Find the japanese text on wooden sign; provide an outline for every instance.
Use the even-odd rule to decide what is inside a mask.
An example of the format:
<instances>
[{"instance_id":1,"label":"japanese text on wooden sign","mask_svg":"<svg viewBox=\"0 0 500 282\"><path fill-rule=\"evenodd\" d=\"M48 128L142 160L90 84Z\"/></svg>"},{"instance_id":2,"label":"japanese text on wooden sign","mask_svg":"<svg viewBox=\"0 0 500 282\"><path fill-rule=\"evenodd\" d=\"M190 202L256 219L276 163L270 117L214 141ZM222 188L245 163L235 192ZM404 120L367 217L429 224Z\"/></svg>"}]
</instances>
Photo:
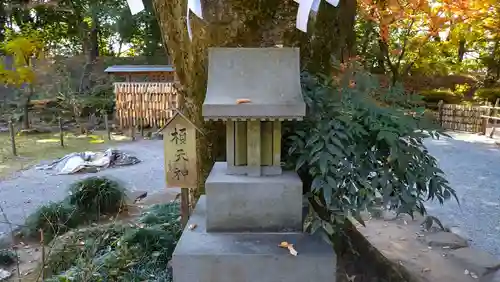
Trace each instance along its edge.
<instances>
[{"instance_id":1,"label":"japanese text on wooden sign","mask_svg":"<svg viewBox=\"0 0 500 282\"><path fill-rule=\"evenodd\" d=\"M197 187L196 145L196 129L193 124L180 114L175 114L165 127L163 131L166 176L167 188L193 188Z\"/></svg>"}]
</instances>

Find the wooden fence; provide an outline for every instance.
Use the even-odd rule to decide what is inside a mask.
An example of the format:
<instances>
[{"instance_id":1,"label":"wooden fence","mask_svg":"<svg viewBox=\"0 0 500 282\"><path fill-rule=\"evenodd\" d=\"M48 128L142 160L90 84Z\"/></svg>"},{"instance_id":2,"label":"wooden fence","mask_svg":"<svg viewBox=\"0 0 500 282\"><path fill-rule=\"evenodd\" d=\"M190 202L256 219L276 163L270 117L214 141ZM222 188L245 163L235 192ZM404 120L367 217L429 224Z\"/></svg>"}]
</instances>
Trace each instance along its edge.
<instances>
[{"instance_id":1,"label":"wooden fence","mask_svg":"<svg viewBox=\"0 0 500 282\"><path fill-rule=\"evenodd\" d=\"M441 123L442 127L448 130L471 132L475 133L479 133L483 131L483 124L484 120L481 116L488 115L489 109L476 105L473 106L456 104L444 104L436 114L438 119Z\"/></svg>"},{"instance_id":2,"label":"wooden fence","mask_svg":"<svg viewBox=\"0 0 500 282\"><path fill-rule=\"evenodd\" d=\"M113 84L116 97L116 118L121 128L129 128L138 126L142 127L162 127L173 115L173 109L177 107L179 102L177 92L173 82L123 82Z\"/></svg>"}]
</instances>

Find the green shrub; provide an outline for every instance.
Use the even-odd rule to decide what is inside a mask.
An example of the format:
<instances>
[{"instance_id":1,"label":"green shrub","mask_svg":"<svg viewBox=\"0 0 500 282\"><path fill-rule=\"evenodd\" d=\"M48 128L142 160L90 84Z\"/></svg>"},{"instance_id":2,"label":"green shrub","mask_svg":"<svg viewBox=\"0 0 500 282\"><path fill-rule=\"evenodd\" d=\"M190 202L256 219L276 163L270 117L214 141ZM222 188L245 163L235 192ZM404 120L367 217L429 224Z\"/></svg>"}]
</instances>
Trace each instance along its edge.
<instances>
[{"instance_id":1,"label":"green shrub","mask_svg":"<svg viewBox=\"0 0 500 282\"><path fill-rule=\"evenodd\" d=\"M171 271L167 269L166 265L171 258L176 244L182 232L179 220L179 203L169 203L155 205L147 209L138 220L136 224L110 224L71 231L56 239L51 252L47 258L45 269L46 278L52 276L49 281L137 281L168 282L172 281Z\"/></svg>"},{"instance_id":2,"label":"green shrub","mask_svg":"<svg viewBox=\"0 0 500 282\"><path fill-rule=\"evenodd\" d=\"M463 96L455 93L450 90L437 89L433 90L428 90L422 91L419 93L422 97L424 102L429 105L432 106L437 105L437 104L441 99L446 104L457 104L461 102L463 98Z\"/></svg>"},{"instance_id":3,"label":"green shrub","mask_svg":"<svg viewBox=\"0 0 500 282\"><path fill-rule=\"evenodd\" d=\"M89 260L98 254L113 251L116 247L116 243L130 226L114 223L84 228L68 232L54 239L50 252L46 258L44 269L45 277L59 274L78 264Z\"/></svg>"},{"instance_id":4,"label":"green shrub","mask_svg":"<svg viewBox=\"0 0 500 282\"><path fill-rule=\"evenodd\" d=\"M89 177L74 183L70 186L70 195L68 198L70 203L76 207L81 213L88 215L94 215L99 216L103 214L115 214L119 212L125 202L126 195L125 190L119 182L103 177Z\"/></svg>"},{"instance_id":5,"label":"green shrub","mask_svg":"<svg viewBox=\"0 0 500 282\"><path fill-rule=\"evenodd\" d=\"M304 97L307 107L307 115L301 123L288 123L284 129L285 145L288 150L286 161L287 167L296 169L303 180L310 205L313 218L306 229L312 232L319 231L329 239L341 231L347 218L352 216L363 223L360 213L375 206L377 199L381 198L383 204L398 212L412 215L416 212L426 214L424 201L434 199L440 202L455 196L455 192L448 184L443 172L438 168L436 159L427 152L422 140L427 137L439 137L441 134L430 120L426 119L424 108L416 106L417 97L404 95L404 89L399 85L386 90L380 89L377 79L361 71L355 73L352 79L356 82L355 86L338 86L329 78L318 78L305 74L302 79Z\"/></svg>"},{"instance_id":6,"label":"green shrub","mask_svg":"<svg viewBox=\"0 0 500 282\"><path fill-rule=\"evenodd\" d=\"M0 249L0 266L9 266L16 262L17 258L16 254L13 251L5 249Z\"/></svg>"},{"instance_id":7,"label":"green shrub","mask_svg":"<svg viewBox=\"0 0 500 282\"><path fill-rule=\"evenodd\" d=\"M496 99L499 98L500 98L500 88L482 88L475 91L474 98L476 100L483 101L487 101L493 103L495 103Z\"/></svg>"},{"instance_id":8,"label":"green shrub","mask_svg":"<svg viewBox=\"0 0 500 282\"><path fill-rule=\"evenodd\" d=\"M173 203L162 204L158 204L151 206L148 210L143 213L139 219L139 222L144 224L151 225L155 225L167 223L172 223L177 222L178 224L178 219L180 215L179 213L180 207L178 202L171 202Z\"/></svg>"},{"instance_id":9,"label":"green shrub","mask_svg":"<svg viewBox=\"0 0 500 282\"><path fill-rule=\"evenodd\" d=\"M76 227L85 221L84 219L74 207L65 202L55 202L43 206L38 209L26 219L24 228L22 230L23 235L29 238L40 240L40 230L43 230L44 238L44 242L48 243L56 236L66 232L70 229Z\"/></svg>"}]
</instances>

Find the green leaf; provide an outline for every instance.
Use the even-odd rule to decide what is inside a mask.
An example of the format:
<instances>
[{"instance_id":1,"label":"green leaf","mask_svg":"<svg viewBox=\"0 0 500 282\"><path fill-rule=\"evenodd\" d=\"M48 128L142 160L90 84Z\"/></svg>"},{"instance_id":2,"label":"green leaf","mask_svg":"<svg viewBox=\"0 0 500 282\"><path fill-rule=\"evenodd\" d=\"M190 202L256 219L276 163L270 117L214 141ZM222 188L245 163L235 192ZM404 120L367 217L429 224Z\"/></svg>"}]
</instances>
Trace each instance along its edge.
<instances>
[{"instance_id":1,"label":"green leaf","mask_svg":"<svg viewBox=\"0 0 500 282\"><path fill-rule=\"evenodd\" d=\"M329 153L335 156L342 157L346 156L345 155L338 147L332 144L327 144L326 146Z\"/></svg>"},{"instance_id":2,"label":"green leaf","mask_svg":"<svg viewBox=\"0 0 500 282\"><path fill-rule=\"evenodd\" d=\"M319 162L319 167L322 175L326 175L329 169L328 168L328 160L329 160L328 156L329 156L327 153L323 152L318 155L320 155Z\"/></svg>"},{"instance_id":3,"label":"green leaf","mask_svg":"<svg viewBox=\"0 0 500 282\"><path fill-rule=\"evenodd\" d=\"M329 186L333 189L336 189L337 187L337 183L336 181L332 176L328 175L327 174L326 179L328 181L326 181L328 185Z\"/></svg>"},{"instance_id":4,"label":"green leaf","mask_svg":"<svg viewBox=\"0 0 500 282\"><path fill-rule=\"evenodd\" d=\"M319 142L317 142L311 150L310 152L310 156L312 156L316 153L323 149L324 145L324 143L319 140Z\"/></svg>"},{"instance_id":5,"label":"green leaf","mask_svg":"<svg viewBox=\"0 0 500 282\"><path fill-rule=\"evenodd\" d=\"M328 206L331 205L332 201L333 188L329 186L323 186L323 190L322 188L324 199L325 201Z\"/></svg>"},{"instance_id":6,"label":"green leaf","mask_svg":"<svg viewBox=\"0 0 500 282\"><path fill-rule=\"evenodd\" d=\"M306 161L306 157L303 155L301 155L295 165L295 170L298 171L302 168Z\"/></svg>"},{"instance_id":7,"label":"green leaf","mask_svg":"<svg viewBox=\"0 0 500 282\"><path fill-rule=\"evenodd\" d=\"M311 188L313 192L321 190L323 186L323 181L320 177L316 177L316 179L315 177L312 183Z\"/></svg>"}]
</instances>

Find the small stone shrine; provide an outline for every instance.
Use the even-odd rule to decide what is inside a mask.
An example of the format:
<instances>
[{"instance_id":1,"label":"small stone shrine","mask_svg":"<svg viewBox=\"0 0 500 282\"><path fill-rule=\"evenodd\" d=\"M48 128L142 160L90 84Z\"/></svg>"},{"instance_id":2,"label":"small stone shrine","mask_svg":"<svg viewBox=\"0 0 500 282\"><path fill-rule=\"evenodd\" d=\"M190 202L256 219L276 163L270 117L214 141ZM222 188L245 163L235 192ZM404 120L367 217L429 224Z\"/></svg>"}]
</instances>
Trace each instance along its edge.
<instances>
[{"instance_id":1,"label":"small stone shrine","mask_svg":"<svg viewBox=\"0 0 500 282\"><path fill-rule=\"evenodd\" d=\"M303 232L302 182L295 172L281 170L281 122L285 120L301 120L305 114L306 108L301 91L300 78L299 50L295 48L210 48L209 53L208 82L206 98L202 108L205 120L223 120L226 124L227 161L215 163L206 182L206 195L201 197L174 252L172 263L174 282L334 282L336 274L336 257L332 247L319 238ZM298 254L294 256L285 248L278 247L282 241L293 245Z\"/></svg>"}]
</instances>

